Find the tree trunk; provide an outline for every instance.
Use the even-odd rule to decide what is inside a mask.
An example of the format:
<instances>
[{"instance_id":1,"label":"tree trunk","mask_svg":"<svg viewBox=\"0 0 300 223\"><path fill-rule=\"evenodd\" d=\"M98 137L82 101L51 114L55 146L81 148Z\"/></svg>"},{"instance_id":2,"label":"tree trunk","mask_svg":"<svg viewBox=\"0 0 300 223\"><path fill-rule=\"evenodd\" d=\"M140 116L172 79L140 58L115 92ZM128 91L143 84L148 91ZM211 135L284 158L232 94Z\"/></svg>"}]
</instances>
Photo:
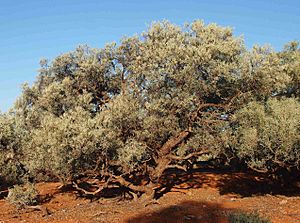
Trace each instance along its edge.
<instances>
[{"instance_id":1,"label":"tree trunk","mask_svg":"<svg viewBox=\"0 0 300 223\"><path fill-rule=\"evenodd\" d=\"M148 190L145 192L144 197L148 197L149 199L153 199L155 195L155 189L158 187L159 181L164 172L168 167L171 161L171 160L168 155L171 155L173 149L184 140L189 136L190 132L189 130L186 130L181 132L175 137L170 139L159 149L158 153L158 157L156 160L157 166L152 170L150 174L150 178L151 182L150 183L150 187L152 191Z\"/></svg>"}]
</instances>

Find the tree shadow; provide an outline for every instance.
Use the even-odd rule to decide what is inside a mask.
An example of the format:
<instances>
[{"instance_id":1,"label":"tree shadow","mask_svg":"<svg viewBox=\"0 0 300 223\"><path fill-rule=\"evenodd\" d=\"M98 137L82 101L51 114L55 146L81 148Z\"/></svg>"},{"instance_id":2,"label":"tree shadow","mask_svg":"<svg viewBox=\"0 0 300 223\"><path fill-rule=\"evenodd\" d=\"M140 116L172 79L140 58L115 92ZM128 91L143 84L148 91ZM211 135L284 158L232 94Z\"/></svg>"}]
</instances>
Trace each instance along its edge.
<instances>
[{"instance_id":1,"label":"tree shadow","mask_svg":"<svg viewBox=\"0 0 300 223\"><path fill-rule=\"evenodd\" d=\"M175 189L185 190L196 188L214 188L218 189L221 195L234 193L243 197L249 197L255 195L264 195L268 194L290 196L300 196L300 186L299 182L291 181L283 183L272 179L266 175L250 172L237 172L225 170L207 169L196 169L189 172L179 171L173 170L166 173L161 183L163 185L164 189L159 192L157 198L161 197L165 193Z\"/></svg>"},{"instance_id":2,"label":"tree shadow","mask_svg":"<svg viewBox=\"0 0 300 223\"><path fill-rule=\"evenodd\" d=\"M162 208L156 211L148 212L139 216L134 217L126 221L126 223L181 223L185 222L194 223L219 223L228 222L227 219L230 213L237 210L223 208L222 206L216 203L201 202L189 201L185 201L178 204Z\"/></svg>"},{"instance_id":3,"label":"tree shadow","mask_svg":"<svg viewBox=\"0 0 300 223\"><path fill-rule=\"evenodd\" d=\"M8 190L0 190L0 200L6 198L8 194Z\"/></svg>"},{"instance_id":4,"label":"tree shadow","mask_svg":"<svg viewBox=\"0 0 300 223\"><path fill-rule=\"evenodd\" d=\"M70 193L76 196L76 199L79 198L89 199L91 202L96 201L100 199L112 199L117 198L120 200L132 200L133 198L130 192L130 191L131 190L126 187L118 186L106 188L103 188L99 193L93 194L86 194L83 192L75 188L70 184L69 184L62 187L52 194L52 197L57 194L64 193ZM98 189L98 188L91 185L85 182L80 182L78 185L82 188L88 191L92 192Z\"/></svg>"},{"instance_id":5,"label":"tree shadow","mask_svg":"<svg viewBox=\"0 0 300 223\"><path fill-rule=\"evenodd\" d=\"M5 199L3 198L7 197L8 193L8 186L6 182L1 178L1 175L0 177L0 199Z\"/></svg>"},{"instance_id":6,"label":"tree shadow","mask_svg":"<svg viewBox=\"0 0 300 223\"><path fill-rule=\"evenodd\" d=\"M221 195L226 194L233 193L241 195L243 197L249 197L255 195L264 195L269 194L273 195L296 196L300 196L300 188L297 182L293 181L287 181L283 183L279 181L274 180L268 176L256 174L249 175L245 174L237 175L232 176L223 178L219 183L218 188L219 186L219 191Z\"/></svg>"}]
</instances>

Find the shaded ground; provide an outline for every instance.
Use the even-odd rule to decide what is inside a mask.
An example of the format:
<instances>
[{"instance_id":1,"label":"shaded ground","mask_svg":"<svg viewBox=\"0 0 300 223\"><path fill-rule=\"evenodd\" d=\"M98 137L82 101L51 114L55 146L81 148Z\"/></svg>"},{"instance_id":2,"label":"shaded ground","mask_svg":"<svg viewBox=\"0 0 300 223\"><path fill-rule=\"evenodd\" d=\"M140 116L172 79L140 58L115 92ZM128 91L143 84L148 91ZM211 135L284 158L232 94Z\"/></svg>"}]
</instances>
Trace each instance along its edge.
<instances>
[{"instance_id":1,"label":"shaded ground","mask_svg":"<svg viewBox=\"0 0 300 223\"><path fill-rule=\"evenodd\" d=\"M201 170L191 174L193 175L183 174L176 180L176 185L167 189L165 194L160 197L159 204L155 204L145 207L138 203L118 198L110 199L102 199L92 202L88 199L78 198L74 191L61 192L57 189L60 185L57 183L42 183L37 185L44 200L43 206L47 207L51 214L45 217L41 211L27 210L17 210L9 204L4 199L0 199L0 222L4 223L8 222L39 223L49 222L60 223L64 222L69 223L99 222L108 223L112 222L121 223L190 223L225 223L228 216L231 212L242 211L252 212L256 211L265 216L271 218L272 222L293 223L300 222L300 188L292 184L284 189L279 185L271 184L269 180L258 175L253 175L242 173L237 173L210 171ZM174 174L169 174L166 180L171 182L170 178L174 178Z\"/></svg>"}]
</instances>

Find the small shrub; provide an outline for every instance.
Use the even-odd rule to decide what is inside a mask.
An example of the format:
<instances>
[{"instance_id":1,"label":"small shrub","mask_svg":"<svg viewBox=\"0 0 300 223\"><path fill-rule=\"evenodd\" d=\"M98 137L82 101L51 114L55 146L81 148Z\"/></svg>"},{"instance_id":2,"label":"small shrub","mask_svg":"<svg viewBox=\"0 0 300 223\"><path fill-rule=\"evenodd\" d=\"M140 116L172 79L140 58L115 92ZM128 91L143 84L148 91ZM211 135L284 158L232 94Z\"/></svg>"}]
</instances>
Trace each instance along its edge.
<instances>
[{"instance_id":1,"label":"small shrub","mask_svg":"<svg viewBox=\"0 0 300 223\"><path fill-rule=\"evenodd\" d=\"M270 223L272 222L268 219L263 218L258 215L260 214L254 213L249 214L245 213L234 213L229 216L229 223Z\"/></svg>"},{"instance_id":2,"label":"small shrub","mask_svg":"<svg viewBox=\"0 0 300 223\"><path fill-rule=\"evenodd\" d=\"M38 203L38 192L34 185L32 184L27 184L22 186L16 185L13 188L9 189L9 191L7 199L10 203L14 205L19 209L25 208L27 206L33 205L37 205Z\"/></svg>"}]
</instances>

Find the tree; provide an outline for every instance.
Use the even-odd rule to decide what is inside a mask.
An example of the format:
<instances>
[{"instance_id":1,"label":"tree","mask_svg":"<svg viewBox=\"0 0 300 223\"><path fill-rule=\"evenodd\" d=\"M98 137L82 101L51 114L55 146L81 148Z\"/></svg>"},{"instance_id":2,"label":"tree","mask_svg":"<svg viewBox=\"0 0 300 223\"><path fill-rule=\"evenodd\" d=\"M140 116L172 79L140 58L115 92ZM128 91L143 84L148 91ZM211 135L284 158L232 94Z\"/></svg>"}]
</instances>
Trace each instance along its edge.
<instances>
[{"instance_id":1,"label":"tree","mask_svg":"<svg viewBox=\"0 0 300 223\"><path fill-rule=\"evenodd\" d=\"M248 147L246 142L251 135L246 134L248 126L254 119L252 110L257 107L265 113L263 117L269 120L280 103L291 104L291 109L297 110L296 98L287 100L281 98L292 96L290 92L297 92L298 59L296 47L277 53L267 47L256 46L250 51L246 50L242 39L234 36L231 28L218 26L214 24L205 25L201 20L182 27L163 21L154 24L140 36L124 38L119 45L110 44L102 49L92 49L83 45L72 52L58 56L50 63L46 60L41 61L41 68L36 81L32 86L24 85L23 91L11 114L22 132L18 153L23 156L20 161L32 178L39 173L46 173L66 184L71 183L77 190L89 195L101 194L104 189L115 187L122 188L134 197L152 198L169 186L162 180L168 169L175 168L186 171L190 164L206 155L214 158L236 156L245 160L250 166L254 167L251 154L260 154L260 146ZM271 113L259 106L274 106ZM298 162L296 158L288 161L279 160L286 164ZM297 118L290 114L289 121L297 122ZM284 123L269 122L268 126L273 124L278 127ZM244 114L248 121L240 122ZM276 118L282 115L282 111L278 111ZM290 133L297 130L286 128ZM265 162L262 166L266 167L270 162ZM261 162L266 159L260 155ZM258 125L258 129L266 127ZM256 137L266 137L262 134Z\"/></svg>"}]
</instances>

